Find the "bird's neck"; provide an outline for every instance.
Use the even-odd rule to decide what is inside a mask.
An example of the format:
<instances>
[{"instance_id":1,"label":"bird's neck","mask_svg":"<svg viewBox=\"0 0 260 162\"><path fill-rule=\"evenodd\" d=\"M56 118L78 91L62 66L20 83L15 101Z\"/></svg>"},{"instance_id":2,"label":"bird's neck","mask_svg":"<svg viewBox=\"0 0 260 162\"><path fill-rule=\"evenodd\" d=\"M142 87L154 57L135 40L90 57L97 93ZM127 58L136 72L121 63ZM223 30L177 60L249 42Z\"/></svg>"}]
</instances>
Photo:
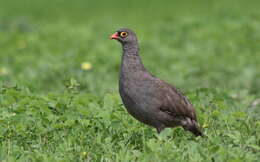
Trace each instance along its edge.
<instances>
[{"instance_id":1,"label":"bird's neck","mask_svg":"<svg viewBox=\"0 0 260 162\"><path fill-rule=\"evenodd\" d=\"M140 71L144 71L145 69L142 62L140 57L139 54L139 50L138 43L133 43L131 44L124 44L123 47L123 51L121 67L121 73L132 73Z\"/></svg>"}]
</instances>

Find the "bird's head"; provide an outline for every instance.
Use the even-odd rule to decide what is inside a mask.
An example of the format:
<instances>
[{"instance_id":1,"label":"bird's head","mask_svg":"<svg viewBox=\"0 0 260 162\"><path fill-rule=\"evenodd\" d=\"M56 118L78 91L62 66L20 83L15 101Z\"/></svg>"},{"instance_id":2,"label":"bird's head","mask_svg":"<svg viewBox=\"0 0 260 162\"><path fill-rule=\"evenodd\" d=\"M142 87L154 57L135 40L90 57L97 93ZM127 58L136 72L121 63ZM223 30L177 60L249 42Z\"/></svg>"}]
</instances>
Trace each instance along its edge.
<instances>
[{"instance_id":1,"label":"bird's head","mask_svg":"<svg viewBox=\"0 0 260 162\"><path fill-rule=\"evenodd\" d=\"M115 33L111 35L110 39L114 39L119 41L120 43L124 45L125 44L129 44L138 42L137 41L137 39L135 33L131 30L126 28L122 28L118 30L117 29L117 33L116 31Z\"/></svg>"}]
</instances>

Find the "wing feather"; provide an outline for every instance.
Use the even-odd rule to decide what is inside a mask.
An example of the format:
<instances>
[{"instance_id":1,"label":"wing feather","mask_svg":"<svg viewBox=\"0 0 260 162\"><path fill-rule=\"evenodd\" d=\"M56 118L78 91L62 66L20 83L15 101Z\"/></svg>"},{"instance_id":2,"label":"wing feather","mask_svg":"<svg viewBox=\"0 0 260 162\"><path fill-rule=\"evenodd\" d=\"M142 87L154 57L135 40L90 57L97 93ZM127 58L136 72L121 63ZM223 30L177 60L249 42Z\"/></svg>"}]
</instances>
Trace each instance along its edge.
<instances>
[{"instance_id":1,"label":"wing feather","mask_svg":"<svg viewBox=\"0 0 260 162\"><path fill-rule=\"evenodd\" d=\"M194 107L193 106L185 96L178 90L174 87L167 83L161 80L160 80L158 84L163 90L159 91L165 93L159 95L162 96L161 100L163 100L162 104L160 108L161 110L166 112L176 117L189 117L189 118L194 120L197 121Z\"/></svg>"}]
</instances>

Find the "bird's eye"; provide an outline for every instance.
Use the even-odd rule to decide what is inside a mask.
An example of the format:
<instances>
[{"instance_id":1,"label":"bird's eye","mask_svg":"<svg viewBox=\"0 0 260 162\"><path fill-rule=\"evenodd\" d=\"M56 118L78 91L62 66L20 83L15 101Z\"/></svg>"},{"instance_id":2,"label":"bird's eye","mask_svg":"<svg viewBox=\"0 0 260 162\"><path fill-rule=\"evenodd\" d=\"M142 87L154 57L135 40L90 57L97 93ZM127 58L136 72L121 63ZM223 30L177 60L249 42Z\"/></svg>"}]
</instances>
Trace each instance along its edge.
<instances>
[{"instance_id":1,"label":"bird's eye","mask_svg":"<svg viewBox=\"0 0 260 162\"><path fill-rule=\"evenodd\" d=\"M123 39L125 37L129 34L126 32L121 32L120 35Z\"/></svg>"}]
</instances>

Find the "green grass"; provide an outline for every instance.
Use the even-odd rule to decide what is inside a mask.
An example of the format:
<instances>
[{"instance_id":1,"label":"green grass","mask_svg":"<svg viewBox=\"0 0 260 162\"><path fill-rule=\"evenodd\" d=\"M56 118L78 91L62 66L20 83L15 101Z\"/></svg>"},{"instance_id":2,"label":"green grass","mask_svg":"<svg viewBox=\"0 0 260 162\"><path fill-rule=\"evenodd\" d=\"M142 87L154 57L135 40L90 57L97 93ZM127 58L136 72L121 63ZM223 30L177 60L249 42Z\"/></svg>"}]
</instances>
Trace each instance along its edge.
<instances>
[{"instance_id":1,"label":"green grass","mask_svg":"<svg viewBox=\"0 0 260 162\"><path fill-rule=\"evenodd\" d=\"M260 157L260 106L258 102L260 97L260 45L260 14L258 1L213 1L209 2L201 0L192 3L168 0L163 3L154 0L150 1L133 1L129 2L116 0L102 2L77 0L72 2L59 0L49 1L16 0L10 1L0 0L0 151L0 161L233 161L258 161ZM135 30L139 39L141 51L141 56L146 67L155 75L180 88L190 99L196 108L197 114L207 138L196 138L181 128L167 129L158 136L155 130L134 120L125 110L118 94L118 74L121 58L121 46L116 42L107 38L120 27L129 27ZM92 68L84 71L80 66L85 62L90 63Z\"/></svg>"}]
</instances>

